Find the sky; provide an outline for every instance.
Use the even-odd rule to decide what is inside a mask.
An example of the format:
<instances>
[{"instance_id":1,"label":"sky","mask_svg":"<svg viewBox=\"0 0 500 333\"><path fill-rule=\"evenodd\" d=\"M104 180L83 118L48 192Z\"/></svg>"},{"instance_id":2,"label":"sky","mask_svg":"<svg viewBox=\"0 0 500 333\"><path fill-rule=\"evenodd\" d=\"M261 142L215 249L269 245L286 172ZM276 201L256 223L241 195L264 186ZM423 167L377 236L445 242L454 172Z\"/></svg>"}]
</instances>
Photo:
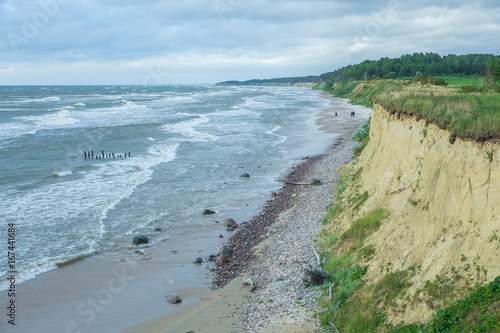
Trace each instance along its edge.
<instances>
[{"instance_id":1,"label":"sky","mask_svg":"<svg viewBox=\"0 0 500 333\"><path fill-rule=\"evenodd\" d=\"M296 76L317 75L366 60L377 60L383 57L392 58L415 52L434 52L442 55L479 53L500 54L500 1L496 0L410 0L177 0L0 0L0 85L92 85L127 84L142 85L214 83L229 80L241 80Z\"/></svg>"}]
</instances>

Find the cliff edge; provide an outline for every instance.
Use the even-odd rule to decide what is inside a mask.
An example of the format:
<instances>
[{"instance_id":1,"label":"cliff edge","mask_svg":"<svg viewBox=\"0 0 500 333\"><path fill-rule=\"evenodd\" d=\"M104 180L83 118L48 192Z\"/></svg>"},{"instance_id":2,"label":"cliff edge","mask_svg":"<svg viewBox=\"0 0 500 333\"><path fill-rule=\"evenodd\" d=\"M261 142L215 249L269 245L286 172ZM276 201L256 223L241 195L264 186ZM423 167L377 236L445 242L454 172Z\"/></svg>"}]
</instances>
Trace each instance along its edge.
<instances>
[{"instance_id":1,"label":"cliff edge","mask_svg":"<svg viewBox=\"0 0 500 333\"><path fill-rule=\"evenodd\" d=\"M375 103L372 115L368 143L359 157L346 167L345 174L346 183L345 190L339 191L333 208L335 216L327 220L326 233L331 235L337 233L339 241L334 246L337 259L341 253L354 253L360 266L367 270L362 280L365 285L352 294L351 299L369 304L364 308L358 304L360 314L372 306L378 310L367 317L383 316L377 321L397 325L428 321L437 310L444 308L468 294L476 287L490 282L500 275L500 167L500 144L496 141L479 142L459 139L450 144L450 132L412 116L391 114L380 105ZM346 241L358 225L359 219L377 209L384 209L389 217L383 219L366 238L361 245L354 246ZM333 318L340 321L345 318L334 314Z\"/></svg>"}]
</instances>

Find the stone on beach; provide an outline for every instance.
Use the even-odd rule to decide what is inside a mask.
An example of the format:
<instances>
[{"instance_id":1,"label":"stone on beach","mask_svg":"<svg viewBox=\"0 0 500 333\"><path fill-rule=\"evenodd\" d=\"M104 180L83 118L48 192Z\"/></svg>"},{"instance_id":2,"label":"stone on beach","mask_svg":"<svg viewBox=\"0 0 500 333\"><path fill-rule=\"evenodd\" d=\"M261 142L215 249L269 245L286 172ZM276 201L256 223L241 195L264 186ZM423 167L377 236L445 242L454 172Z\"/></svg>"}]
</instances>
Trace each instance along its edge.
<instances>
[{"instance_id":1,"label":"stone on beach","mask_svg":"<svg viewBox=\"0 0 500 333\"><path fill-rule=\"evenodd\" d=\"M230 218L226 219L223 222L223 226L227 226L231 227L236 223L235 220L234 220Z\"/></svg>"},{"instance_id":2,"label":"stone on beach","mask_svg":"<svg viewBox=\"0 0 500 333\"><path fill-rule=\"evenodd\" d=\"M322 183L330 186L298 186L284 184L281 190L271 194L273 198L268 201L260 213L251 218L249 223L241 222L237 233L232 234L228 241L228 249L235 249L229 260L219 255L216 266L212 271L216 273L213 283L213 289L221 288L234 278L244 273L252 276L255 288L257 280L261 284L258 295L247 297L248 304L236 313L237 317L231 333L256 332L255 328L267 330L273 325L285 318L293 318L294 323L306 323L317 332L319 323L311 317L315 310L314 298L319 297L320 290L305 287L304 281L305 273L304 268L317 265L316 258L311 248L311 241L318 233L325 208L333 199L331 186L334 186L339 174L334 171L352 159L352 152L348 148L357 147L358 143L349 141L340 146L333 144L330 153L307 158L280 181L285 182L310 182L313 178L321 179ZM273 306L264 306L261 299L273 299ZM254 247L259 244L265 244L262 248ZM271 240L268 244L262 242L267 239Z\"/></svg>"},{"instance_id":3,"label":"stone on beach","mask_svg":"<svg viewBox=\"0 0 500 333\"><path fill-rule=\"evenodd\" d=\"M133 243L134 245L147 244L149 242L149 238L143 235L140 235L133 238Z\"/></svg>"},{"instance_id":4,"label":"stone on beach","mask_svg":"<svg viewBox=\"0 0 500 333\"><path fill-rule=\"evenodd\" d=\"M197 257L194 261L193 263L196 264L202 264L203 262L203 258L199 257Z\"/></svg>"},{"instance_id":5,"label":"stone on beach","mask_svg":"<svg viewBox=\"0 0 500 333\"><path fill-rule=\"evenodd\" d=\"M226 246L225 246L221 249L220 254L220 256L226 258L230 257L232 256L234 252L230 247Z\"/></svg>"},{"instance_id":6,"label":"stone on beach","mask_svg":"<svg viewBox=\"0 0 500 333\"><path fill-rule=\"evenodd\" d=\"M183 301L182 300L179 296L175 295L168 295L167 297L166 295L167 301L171 304L179 304Z\"/></svg>"},{"instance_id":7,"label":"stone on beach","mask_svg":"<svg viewBox=\"0 0 500 333\"><path fill-rule=\"evenodd\" d=\"M221 250L219 254L219 257L216 263L216 266L221 266L228 262L228 258L232 256L234 252L233 251L232 249L227 246L224 246Z\"/></svg>"}]
</instances>

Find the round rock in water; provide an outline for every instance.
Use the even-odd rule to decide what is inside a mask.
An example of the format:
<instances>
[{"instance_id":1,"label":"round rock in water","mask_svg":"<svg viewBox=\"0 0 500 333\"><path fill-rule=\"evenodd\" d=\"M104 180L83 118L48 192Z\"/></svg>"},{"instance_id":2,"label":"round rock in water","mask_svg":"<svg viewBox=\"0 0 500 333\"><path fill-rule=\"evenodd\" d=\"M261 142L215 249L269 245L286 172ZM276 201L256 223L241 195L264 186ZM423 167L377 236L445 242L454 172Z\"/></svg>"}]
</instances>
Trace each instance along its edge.
<instances>
[{"instance_id":1,"label":"round rock in water","mask_svg":"<svg viewBox=\"0 0 500 333\"><path fill-rule=\"evenodd\" d=\"M175 295L168 295L170 296L166 296L167 300L170 304L179 304L183 301L182 300L179 296Z\"/></svg>"},{"instance_id":2,"label":"round rock in water","mask_svg":"<svg viewBox=\"0 0 500 333\"><path fill-rule=\"evenodd\" d=\"M210 215L215 214L215 212L211 210L207 209L203 211L202 215Z\"/></svg>"},{"instance_id":3,"label":"round rock in water","mask_svg":"<svg viewBox=\"0 0 500 333\"><path fill-rule=\"evenodd\" d=\"M248 178L251 176L247 173L242 174L240 177L244 178Z\"/></svg>"},{"instance_id":4,"label":"round rock in water","mask_svg":"<svg viewBox=\"0 0 500 333\"><path fill-rule=\"evenodd\" d=\"M201 264L203 263L203 259L201 257L197 257L194 262L194 264Z\"/></svg>"},{"instance_id":5,"label":"round rock in water","mask_svg":"<svg viewBox=\"0 0 500 333\"><path fill-rule=\"evenodd\" d=\"M134 237L133 242L134 245L147 244L149 241L148 237L147 237L143 235L139 235L139 236Z\"/></svg>"}]
</instances>

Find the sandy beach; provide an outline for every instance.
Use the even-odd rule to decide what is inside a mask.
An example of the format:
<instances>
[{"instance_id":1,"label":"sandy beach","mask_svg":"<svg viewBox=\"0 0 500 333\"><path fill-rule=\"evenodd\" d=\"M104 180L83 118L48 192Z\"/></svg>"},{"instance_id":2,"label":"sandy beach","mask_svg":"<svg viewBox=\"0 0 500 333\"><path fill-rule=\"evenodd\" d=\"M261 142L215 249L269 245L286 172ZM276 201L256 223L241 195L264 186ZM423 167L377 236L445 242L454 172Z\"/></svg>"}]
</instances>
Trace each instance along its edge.
<instances>
[{"instance_id":1,"label":"sandy beach","mask_svg":"<svg viewBox=\"0 0 500 333\"><path fill-rule=\"evenodd\" d=\"M210 266L211 270L216 272L212 288L215 288L202 303L174 316L169 316L137 326L125 333L148 332L309 332L319 331L319 323L311 317L317 307L314 300L320 291L305 286L303 282L304 275L303 268L317 266L317 260L313 250L315 239L321 227L321 219L324 215L325 208L333 199L332 191L338 178L337 170L352 159L352 149L358 145L349 139L358 126L369 119L371 110L360 106L353 106L344 100L332 99L332 107L321 114L316 123L327 132L339 134L334 143L321 155L304 157L304 162L293 168L283 181L285 186L268 201L262 211L224 243L233 248L234 253L229 262L222 267ZM286 184L292 182L307 183L316 178L323 183L319 186ZM258 288L253 293L249 286L243 283L250 278ZM356 115L351 117L350 111L355 111ZM324 98L332 98L325 94Z\"/></svg>"}]
</instances>

